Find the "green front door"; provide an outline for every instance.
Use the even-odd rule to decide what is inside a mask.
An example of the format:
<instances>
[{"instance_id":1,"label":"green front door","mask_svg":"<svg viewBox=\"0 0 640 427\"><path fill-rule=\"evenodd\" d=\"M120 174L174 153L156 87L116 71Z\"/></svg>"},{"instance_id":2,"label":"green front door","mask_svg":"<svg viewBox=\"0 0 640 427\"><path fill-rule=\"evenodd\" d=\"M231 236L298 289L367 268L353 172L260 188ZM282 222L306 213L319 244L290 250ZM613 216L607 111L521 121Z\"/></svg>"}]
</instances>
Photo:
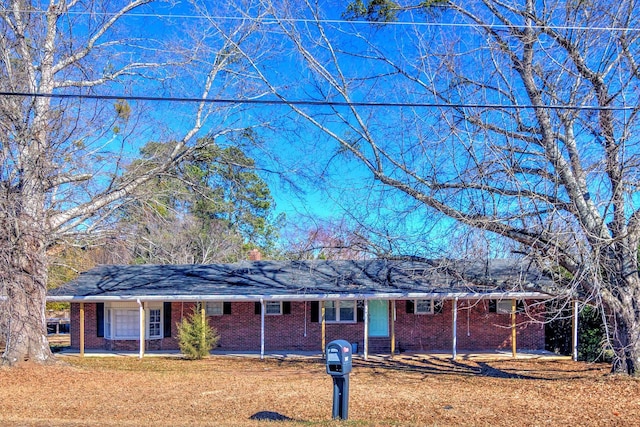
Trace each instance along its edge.
<instances>
[{"instance_id":1,"label":"green front door","mask_svg":"<svg viewBox=\"0 0 640 427\"><path fill-rule=\"evenodd\" d=\"M371 300L369 303L368 314L369 312L369 337L389 337L389 303L385 300Z\"/></svg>"}]
</instances>

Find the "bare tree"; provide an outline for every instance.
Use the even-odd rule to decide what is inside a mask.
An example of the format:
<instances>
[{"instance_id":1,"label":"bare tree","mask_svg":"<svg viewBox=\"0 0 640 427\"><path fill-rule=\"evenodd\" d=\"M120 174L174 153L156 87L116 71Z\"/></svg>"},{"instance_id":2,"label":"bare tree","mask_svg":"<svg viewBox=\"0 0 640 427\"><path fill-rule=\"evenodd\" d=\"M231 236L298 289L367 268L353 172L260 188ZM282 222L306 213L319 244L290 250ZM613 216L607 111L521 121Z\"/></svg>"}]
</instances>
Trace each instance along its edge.
<instances>
[{"instance_id":1,"label":"bare tree","mask_svg":"<svg viewBox=\"0 0 640 427\"><path fill-rule=\"evenodd\" d=\"M75 0L39 1L5 0L0 5L0 134L2 146L0 158L0 295L5 302L2 312L6 349L2 357L3 363L12 364L27 358L39 362L52 360L46 336L44 309L47 281L47 248L69 234L98 232L106 224L113 209L128 200L138 187L160 173L173 167L192 152L200 141L215 141L233 128L233 109L203 102L210 96L239 92L234 73L241 73L243 64L234 53L235 47L251 43L255 22L241 21L227 22L214 29L197 21L199 28L189 32L190 25L173 26L168 16L163 23L158 19L171 10L172 3L147 0L79 2ZM202 101L182 108L190 114L183 120L173 111L151 126L151 121L159 112L140 103L132 105L124 100L106 102L87 98L97 94L170 95L186 87L191 91L187 95ZM173 150L161 158L149 158L140 168L123 172L138 148L150 138L158 136L177 141ZM159 135L155 130L163 127L174 133ZM228 4L217 2L223 17ZM147 113L143 122L137 113ZM74 95L68 99L59 95Z\"/></svg>"},{"instance_id":2,"label":"bare tree","mask_svg":"<svg viewBox=\"0 0 640 427\"><path fill-rule=\"evenodd\" d=\"M465 225L510 239L522 251L555 274L565 297L598 302L605 308L618 368L632 374L640 357L640 277L638 273L638 252L640 240L640 156L637 121L640 90L638 8L636 1L503 1L486 0L470 1L442 0L425 2L355 1L349 6L320 7L315 2L274 2L270 7L271 35L286 39L297 56L289 74L276 74L255 65L267 89L338 146L334 151L365 168L377 184L406 196L406 202L423 206L425 223L435 211ZM346 23L337 19L336 10L341 8L352 18L365 18L376 23ZM298 103L302 93L316 104ZM396 25L381 25L397 18Z\"/></svg>"},{"instance_id":3,"label":"bare tree","mask_svg":"<svg viewBox=\"0 0 640 427\"><path fill-rule=\"evenodd\" d=\"M142 224L134 224L129 235L128 245L134 259L139 262L154 264L207 264L217 262L225 262L236 261L242 257L243 249L243 238L236 230L232 229L225 223L214 220L206 221L189 214L185 214L178 218L170 220L155 215ZM144 230L137 229L139 225L144 226Z\"/></svg>"},{"instance_id":4,"label":"bare tree","mask_svg":"<svg viewBox=\"0 0 640 427\"><path fill-rule=\"evenodd\" d=\"M371 253L377 250L366 234L366 230L362 230L345 220L324 220L313 218L303 222L297 217L297 224L289 224L286 230L287 234L281 239L283 243L284 257L288 259L317 259L346 260L367 259L375 256Z\"/></svg>"}]
</instances>

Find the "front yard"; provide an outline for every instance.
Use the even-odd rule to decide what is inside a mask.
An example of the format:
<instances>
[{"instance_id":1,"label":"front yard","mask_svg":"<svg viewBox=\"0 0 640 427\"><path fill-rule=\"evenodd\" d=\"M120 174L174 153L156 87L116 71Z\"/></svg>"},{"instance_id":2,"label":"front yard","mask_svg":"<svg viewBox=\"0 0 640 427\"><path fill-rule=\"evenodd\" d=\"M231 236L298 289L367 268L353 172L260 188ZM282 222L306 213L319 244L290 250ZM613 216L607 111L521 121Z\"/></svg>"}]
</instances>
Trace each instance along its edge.
<instances>
[{"instance_id":1,"label":"front yard","mask_svg":"<svg viewBox=\"0 0 640 427\"><path fill-rule=\"evenodd\" d=\"M217 356L201 361L188 361L177 358L146 358L142 360L127 357L85 358L62 356L60 364L46 367L26 363L19 367L0 369L0 425L74 426L97 425L202 426L209 425L248 426L265 424L271 419L286 420L275 425L353 425L357 426L424 425L452 426L485 425L636 425L640 416L640 380L608 375L609 366L549 360L451 361L445 358L426 358L422 356L403 356L396 359L356 360L350 380L349 423L331 422L332 398L332 382L320 359L269 359L262 361L253 358Z\"/></svg>"}]
</instances>

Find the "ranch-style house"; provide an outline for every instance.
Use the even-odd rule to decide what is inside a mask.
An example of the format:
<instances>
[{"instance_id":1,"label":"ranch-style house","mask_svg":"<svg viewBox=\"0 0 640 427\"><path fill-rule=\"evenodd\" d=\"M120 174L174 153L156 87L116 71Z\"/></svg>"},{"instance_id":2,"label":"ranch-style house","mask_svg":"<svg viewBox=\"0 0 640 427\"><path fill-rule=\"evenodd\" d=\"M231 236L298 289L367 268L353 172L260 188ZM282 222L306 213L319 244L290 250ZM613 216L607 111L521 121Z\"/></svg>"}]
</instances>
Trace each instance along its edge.
<instances>
[{"instance_id":1,"label":"ranch-style house","mask_svg":"<svg viewBox=\"0 0 640 427\"><path fill-rule=\"evenodd\" d=\"M257 260L226 264L195 265L109 265L96 267L63 286L49 292L48 301L67 301L71 303L71 346L83 355L85 350L122 351L139 351L141 358L147 350L178 350L177 324L198 305L210 323L220 333L219 346L213 351L259 352L262 356L267 352L324 351L325 344L335 339L347 339L359 354L409 352L451 352L455 358L456 351L545 350L545 300L551 296L543 291L553 283L528 261L497 259L481 261L423 260L358 260L267 261Z\"/></svg>"}]
</instances>

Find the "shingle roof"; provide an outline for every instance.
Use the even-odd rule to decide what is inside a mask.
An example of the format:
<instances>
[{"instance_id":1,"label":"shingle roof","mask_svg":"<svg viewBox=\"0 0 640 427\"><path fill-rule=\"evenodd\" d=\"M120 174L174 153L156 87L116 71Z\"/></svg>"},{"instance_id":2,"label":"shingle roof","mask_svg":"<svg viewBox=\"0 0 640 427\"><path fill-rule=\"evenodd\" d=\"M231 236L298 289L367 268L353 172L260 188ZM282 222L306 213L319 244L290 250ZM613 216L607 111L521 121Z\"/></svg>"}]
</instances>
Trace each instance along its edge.
<instances>
[{"instance_id":1,"label":"shingle roof","mask_svg":"<svg viewBox=\"0 0 640 427\"><path fill-rule=\"evenodd\" d=\"M374 298L437 296L445 297L518 292L523 297L546 296L537 292L553 283L527 262L519 260L459 261L442 260L434 261L378 260L361 261L314 260L310 261L260 261L203 265L114 265L100 266L81 274L77 279L49 292L49 300L91 300L130 299L134 298L176 300L203 299L240 299L255 300L261 298L284 299L317 299L369 297Z\"/></svg>"}]
</instances>

